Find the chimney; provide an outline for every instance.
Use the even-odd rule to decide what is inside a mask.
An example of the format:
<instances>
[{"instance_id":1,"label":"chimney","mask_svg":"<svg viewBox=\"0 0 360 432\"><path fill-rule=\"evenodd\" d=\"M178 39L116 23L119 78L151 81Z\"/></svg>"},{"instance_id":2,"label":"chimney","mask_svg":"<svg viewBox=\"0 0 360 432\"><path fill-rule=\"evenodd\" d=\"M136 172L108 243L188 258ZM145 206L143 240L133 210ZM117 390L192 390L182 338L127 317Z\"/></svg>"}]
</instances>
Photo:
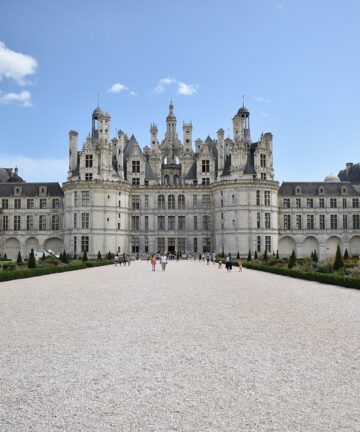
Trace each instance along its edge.
<instances>
[{"instance_id":1,"label":"chimney","mask_svg":"<svg viewBox=\"0 0 360 432\"><path fill-rule=\"evenodd\" d=\"M353 163L352 162L348 162L347 164L346 162L346 169L348 173L351 169L353 165Z\"/></svg>"},{"instance_id":2,"label":"chimney","mask_svg":"<svg viewBox=\"0 0 360 432\"><path fill-rule=\"evenodd\" d=\"M18 174L18 169L16 166L14 170L15 172L16 177Z\"/></svg>"}]
</instances>

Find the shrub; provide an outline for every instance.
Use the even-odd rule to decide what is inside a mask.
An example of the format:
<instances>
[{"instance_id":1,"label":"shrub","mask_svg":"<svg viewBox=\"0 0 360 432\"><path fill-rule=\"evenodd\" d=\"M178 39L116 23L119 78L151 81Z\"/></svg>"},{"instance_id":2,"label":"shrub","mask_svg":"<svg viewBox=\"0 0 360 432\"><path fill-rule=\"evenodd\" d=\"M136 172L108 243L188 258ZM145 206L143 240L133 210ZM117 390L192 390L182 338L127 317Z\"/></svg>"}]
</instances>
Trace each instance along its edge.
<instances>
[{"instance_id":1,"label":"shrub","mask_svg":"<svg viewBox=\"0 0 360 432\"><path fill-rule=\"evenodd\" d=\"M5 260L9 259L7 257L7 255L8 254L4 253L4 258L3 256L4 260Z\"/></svg>"},{"instance_id":2,"label":"shrub","mask_svg":"<svg viewBox=\"0 0 360 432\"><path fill-rule=\"evenodd\" d=\"M100 251L98 251L97 260L100 261L102 260L102 257Z\"/></svg>"},{"instance_id":3,"label":"shrub","mask_svg":"<svg viewBox=\"0 0 360 432\"><path fill-rule=\"evenodd\" d=\"M312 259L314 262L318 262L319 259L317 255L317 251L315 249L313 253Z\"/></svg>"},{"instance_id":4,"label":"shrub","mask_svg":"<svg viewBox=\"0 0 360 432\"><path fill-rule=\"evenodd\" d=\"M86 249L85 249L83 254L82 261L85 262L88 260Z\"/></svg>"},{"instance_id":5,"label":"shrub","mask_svg":"<svg viewBox=\"0 0 360 432\"><path fill-rule=\"evenodd\" d=\"M295 252L293 249L291 256L289 257L288 266L289 269L294 268L292 267L296 266L296 257Z\"/></svg>"},{"instance_id":6,"label":"shrub","mask_svg":"<svg viewBox=\"0 0 360 432\"><path fill-rule=\"evenodd\" d=\"M337 247L335 259L333 267L334 271L338 271L340 269L344 267L344 261L341 252L340 247L339 243Z\"/></svg>"},{"instance_id":7,"label":"shrub","mask_svg":"<svg viewBox=\"0 0 360 432\"><path fill-rule=\"evenodd\" d=\"M106 255L106 259L109 260L115 259L114 258L114 254L113 254L109 251Z\"/></svg>"},{"instance_id":8,"label":"shrub","mask_svg":"<svg viewBox=\"0 0 360 432\"><path fill-rule=\"evenodd\" d=\"M29 257L28 264L28 268L36 268L36 261L33 248L32 247Z\"/></svg>"},{"instance_id":9,"label":"shrub","mask_svg":"<svg viewBox=\"0 0 360 432\"><path fill-rule=\"evenodd\" d=\"M251 261L252 259L251 253L250 249L249 249L247 261Z\"/></svg>"},{"instance_id":10,"label":"shrub","mask_svg":"<svg viewBox=\"0 0 360 432\"><path fill-rule=\"evenodd\" d=\"M344 261L348 261L349 260L349 256L347 248L346 247L343 258Z\"/></svg>"},{"instance_id":11,"label":"shrub","mask_svg":"<svg viewBox=\"0 0 360 432\"><path fill-rule=\"evenodd\" d=\"M276 259L279 259L279 253L277 249L276 254Z\"/></svg>"},{"instance_id":12,"label":"shrub","mask_svg":"<svg viewBox=\"0 0 360 432\"><path fill-rule=\"evenodd\" d=\"M17 259L17 263L20 267L22 263L22 259L20 251L18 253Z\"/></svg>"},{"instance_id":13,"label":"shrub","mask_svg":"<svg viewBox=\"0 0 360 432\"><path fill-rule=\"evenodd\" d=\"M240 255L239 250L236 257L238 261L240 259Z\"/></svg>"},{"instance_id":14,"label":"shrub","mask_svg":"<svg viewBox=\"0 0 360 432\"><path fill-rule=\"evenodd\" d=\"M46 258L45 253L44 251L43 254L41 258L42 261L45 261Z\"/></svg>"},{"instance_id":15,"label":"shrub","mask_svg":"<svg viewBox=\"0 0 360 432\"><path fill-rule=\"evenodd\" d=\"M267 252L267 251L265 248L265 251L263 255L263 260L266 264L269 260L268 255Z\"/></svg>"},{"instance_id":16,"label":"shrub","mask_svg":"<svg viewBox=\"0 0 360 432\"><path fill-rule=\"evenodd\" d=\"M256 250L255 249L254 258L254 259L258 259L258 255Z\"/></svg>"}]
</instances>

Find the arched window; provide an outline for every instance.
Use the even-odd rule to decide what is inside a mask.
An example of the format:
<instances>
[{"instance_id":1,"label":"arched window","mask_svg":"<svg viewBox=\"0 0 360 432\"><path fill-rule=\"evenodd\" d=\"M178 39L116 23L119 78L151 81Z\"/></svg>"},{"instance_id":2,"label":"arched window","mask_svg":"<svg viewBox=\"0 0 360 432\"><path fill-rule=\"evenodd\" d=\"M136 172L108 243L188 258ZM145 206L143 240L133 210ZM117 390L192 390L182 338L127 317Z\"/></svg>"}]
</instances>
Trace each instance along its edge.
<instances>
[{"instance_id":1,"label":"arched window","mask_svg":"<svg viewBox=\"0 0 360 432\"><path fill-rule=\"evenodd\" d=\"M175 209L175 199L174 195L169 195L168 198L168 209Z\"/></svg>"},{"instance_id":2,"label":"arched window","mask_svg":"<svg viewBox=\"0 0 360 432\"><path fill-rule=\"evenodd\" d=\"M177 186L179 185L179 177L178 175L174 175L173 180L173 184Z\"/></svg>"},{"instance_id":3,"label":"arched window","mask_svg":"<svg viewBox=\"0 0 360 432\"><path fill-rule=\"evenodd\" d=\"M165 196L163 195L159 195L158 198L158 209L165 209Z\"/></svg>"},{"instance_id":4,"label":"arched window","mask_svg":"<svg viewBox=\"0 0 360 432\"><path fill-rule=\"evenodd\" d=\"M164 178L164 185L168 186L170 184L170 180L169 175L165 175Z\"/></svg>"},{"instance_id":5,"label":"arched window","mask_svg":"<svg viewBox=\"0 0 360 432\"><path fill-rule=\"evenodd\" d=\"M185 209L185 196L181 194L181 195L178 196L178 209Z\"/></svg>"}]
</instances>

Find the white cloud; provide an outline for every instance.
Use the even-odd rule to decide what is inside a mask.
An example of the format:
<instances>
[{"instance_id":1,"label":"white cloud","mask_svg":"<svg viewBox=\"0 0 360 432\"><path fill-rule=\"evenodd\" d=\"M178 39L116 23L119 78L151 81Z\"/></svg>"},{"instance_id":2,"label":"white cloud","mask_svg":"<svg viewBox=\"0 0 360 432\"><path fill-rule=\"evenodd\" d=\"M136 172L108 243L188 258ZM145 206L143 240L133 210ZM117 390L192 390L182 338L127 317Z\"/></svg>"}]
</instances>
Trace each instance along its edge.
<instances>
[{"instance_id":1,"label":"white cloud","mask_svg":"<svg viewBox=\"0 0 360 432\"><path fill-rule=\"evenodd\" d=\"M10 92L11 93L1 94L0 92L0 104L6 104L19 102L22 106L27 107L28 107L32 106L31 97L31 93L28 91L24 90L18 93L14 93Z\"/></svg>"},{"instance_id":2,"label":"white cloud","mask_svg":"<svg viewBox=\"0 0 360 432\"><path fill-rule=\"evenodd\" d=\"M191 84L187 84L179 81L178 86L177 94L183 95L190 96L194 95L197 91L197 88L198 86Z\"/></svg>"},{"instance_id":3,"label":"white cloud","mask_svg":"<svg viewBox=\"0 0 360 432\"><path fill-rule=\"evenodd\" d=\"M165 87L166 87L177 82L177 80L173 78L167 77L165 78L160 79L157 85L153 90L153 92L157 93L161 93L165 91Z\"/></svg>"},{"instance_id":4,"label":"white cloud","mask_svg":"<svg viewBox=\"0 0 360 432\"><path fill-rule=\"evenodd\" d=\"M259 102L270 104L271 102L271 100L269 99L267 99L261 96L255 96L253 99L254 101Z\"/></svg>"},{"instance_id":5,"label":"white cloud","mask_svg":"<svg viewBox=\"0 0 360 432\"><path fill-rule=\"evenodd\" d=\"M16 52L6 47L4 42L0 41L0 81L2 78L6 78L15 80L18 84L22 85L26 84L25 78L29 75L35 74L37 67L37 61L31 56Z\"/></svg>"},{"instance_id":6,"label":"white cloud","mask_svg":"<svg viewBox=\"0 0 360 432\"><path fill-rule=\"evenodd\" d=\"M120 83L116 83L112 85L112 87L107 91L109 92L116 93L120 93L128 89L127 88L125 85L124 85Z\"/></svg>"},{"instance_id":7,"label":"white cloud","mask_svg":"<svg viewBox=\"0 0 360 432\"><path fill-rule=\"evenodd\" d=\"M0 154L1 166L6 168L13 167L11 168L18 167L19 172L18 173L26 182L62 182L66 179L68 167L68 159L53 159L31 158L26 156L16 155L18 156L4 155Z\"/></svg>"}]
</instances>

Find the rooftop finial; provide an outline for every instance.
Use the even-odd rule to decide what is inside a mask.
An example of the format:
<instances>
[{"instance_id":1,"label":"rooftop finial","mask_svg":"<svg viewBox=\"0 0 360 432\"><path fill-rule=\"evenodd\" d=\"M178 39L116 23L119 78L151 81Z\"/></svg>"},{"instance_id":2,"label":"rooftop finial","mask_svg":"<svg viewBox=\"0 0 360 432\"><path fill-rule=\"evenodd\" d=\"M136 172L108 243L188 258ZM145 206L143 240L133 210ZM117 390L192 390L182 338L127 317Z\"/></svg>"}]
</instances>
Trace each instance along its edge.
<instances>
[{"instance_id":1,"label":"rooftop finial","mask_svg":"<svg viewBox=\"0 0 360 432\"><path fill-rule=\"evenodd\" d=\"M244 97L246 96L242 95L243 103L242 107L243 106L244 108Z\"/></svg>"},{"instance_id":2,"label":"rooftop finial","mask_svg":"<svg viewBox=\"0 0 360 432\"><path fill-rule=\"evenodd\" d=\"M99 93L97 94L98 98L97 97L98 100L97 106L99 109Z\"/></svg>"}]
</instances>

